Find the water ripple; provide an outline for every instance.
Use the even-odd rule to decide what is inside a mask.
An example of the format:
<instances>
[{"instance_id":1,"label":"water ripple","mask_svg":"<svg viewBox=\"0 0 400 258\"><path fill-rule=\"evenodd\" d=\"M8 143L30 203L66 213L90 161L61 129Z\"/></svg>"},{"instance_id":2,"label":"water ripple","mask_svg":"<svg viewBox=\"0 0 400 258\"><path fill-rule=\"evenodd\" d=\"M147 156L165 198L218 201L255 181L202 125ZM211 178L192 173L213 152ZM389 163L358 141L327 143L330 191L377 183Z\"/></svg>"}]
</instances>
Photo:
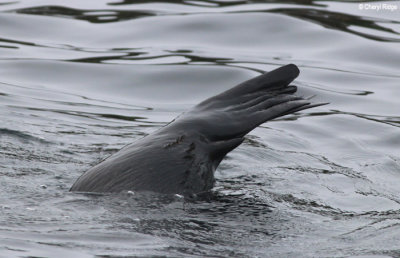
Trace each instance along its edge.
<instances>
[{"instance_id":1,"label":"water ripple","mask_svg":"<svg viewBox=\"0 0 400 258\"><path fill-rule=\"evenodd\" d=\"M0 252L6 256L52 257L55 253L65 256L162 256L185 257L211 256L232 257L338 257L378 255L398 257L400 199L399 106L399 12L359 10L359 4L387 3L380 1L297 1L227 0L109 1L22 0L0 3L0 139ZM302 72L294 83L302 96L315 96L313 101L331 103L325 106L299 112L270 122L254 130L239 148L229 154L216 172L216 186L212 192L188 198L150 193L86 194L68 193L70 186L83 172L127 144L151 133L203 99L219 93L242 81L287 63L296 63Z\"/></svg>"}]
</instances>

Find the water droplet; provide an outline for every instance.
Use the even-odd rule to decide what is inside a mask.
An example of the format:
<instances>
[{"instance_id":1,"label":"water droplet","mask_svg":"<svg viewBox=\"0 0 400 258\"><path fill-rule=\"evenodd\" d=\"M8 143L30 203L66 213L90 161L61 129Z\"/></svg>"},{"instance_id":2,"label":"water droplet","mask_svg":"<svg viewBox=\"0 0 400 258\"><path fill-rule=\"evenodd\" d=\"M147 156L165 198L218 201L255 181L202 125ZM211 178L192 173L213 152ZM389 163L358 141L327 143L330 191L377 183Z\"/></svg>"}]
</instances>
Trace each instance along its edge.
<instances>
[{"instance_id":1,"label":"water droplet","mask_svg":"<svg viewBox=\"0 0 400 258\"><path fill-rule=\"evenodd\" d=\"M184 198L184 196L179 194L175 194L174 196L180 199Z\"/></svg>"},{"instance_id":2,"label":"water droplet","mask_svg":"<svg viewBox=\"0 0 400 258\"><path fill-rule=\"evenodd\" d=\"M133 191L127 191L127 194L130 195L135 195L135 192Z\"/></svg>"}]
</instances>

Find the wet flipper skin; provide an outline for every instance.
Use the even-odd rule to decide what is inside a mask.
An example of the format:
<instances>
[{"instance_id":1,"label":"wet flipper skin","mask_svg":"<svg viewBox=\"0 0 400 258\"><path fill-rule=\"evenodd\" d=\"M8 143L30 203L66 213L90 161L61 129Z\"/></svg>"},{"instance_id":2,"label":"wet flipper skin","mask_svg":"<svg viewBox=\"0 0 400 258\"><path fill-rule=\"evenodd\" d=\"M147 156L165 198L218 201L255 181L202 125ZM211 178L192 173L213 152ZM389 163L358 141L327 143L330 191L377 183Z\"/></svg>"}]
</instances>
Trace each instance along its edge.
<instances>
[{"instance_id":1,"label":"wet flipper skin","mask_svg":"<svg viewBox=\"0 0 400 258\"><path fill-rule=\"evenodd\" d=\"M161 129L127 146L84 173L72 186L71 191L90 192L118 192L126 190L139 191L151 191L165 193L192 194L207 191L213 187L215 170L226 154L241 144L245 135L264 122L291 113L323 104L311 104L309 100L293 95L296 91L296 87L288 85L300 74L296 65L290 64L244 82L233 88L200 103Z\"/></svg>"}]
</instances>

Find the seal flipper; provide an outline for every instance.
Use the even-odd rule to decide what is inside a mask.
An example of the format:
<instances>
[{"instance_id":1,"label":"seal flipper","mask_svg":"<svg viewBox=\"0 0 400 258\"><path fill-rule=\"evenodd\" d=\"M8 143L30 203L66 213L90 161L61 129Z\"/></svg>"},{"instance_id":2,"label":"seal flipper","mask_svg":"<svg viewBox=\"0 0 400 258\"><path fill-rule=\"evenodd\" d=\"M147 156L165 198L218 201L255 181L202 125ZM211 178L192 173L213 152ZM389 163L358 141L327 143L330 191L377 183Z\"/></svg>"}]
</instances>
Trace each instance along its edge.
<instances>
[{"instance_id":1,"label":"seal flipper","mask_svg":"<svg viewBox=\"0 0 400 258\"><path fill-rule=\"evenodd\" d=\"M239 138L235 138L227 140L218 141L209 143L207 147L210 154L210 158L214 161L214 166L217 167L219 163L220 163L227 153L228 153L237 147L244 141L244 140L243 136Z\"/></svg>"},{"instance_id":2,"label":"seal flipper","mask_svg":"<svg viewBox=\"0 0 400 258\"><path fill-rule=\"evenodd\" d=\"M127 146L87 171L71 186L71 191L96 192L117 192L125 190L142 191L152 191L164 193L179 193L184 194L197 193L209 190L213 187L215 169L226 154L241 144L245 135L259 125L267 121L278 117L323 104L312 104L309 100L293 95L298 88L288 85L300 73L295 65L287 65L242 83L235 87L200 103L189 111L159 130Z\"/></svg>"},{"instance_id":3,"label":"seal flipper","mask_svg":"<svg viewBox=\"0 0 400 258\"><path fill-rule=\"evenodd\" d=\"M183 119L188 119L195 126L198 131L204 135L211 141L219 141L243 137L252 130L261 124L269 120L295 112L309 108L325 104L313 104L307 99L293 95L297 90L297 86L288 86L298 75L299 71L296 65L290 64L259 76L244 82L220 94L210 98L202 102L193 108Z\"/></svg>"},{"instance_id":4,"label":"seal flipper","mask_svg":"<svg viewBox=\"0 0 400 258\"><path fill-rule=\"evenodd\" d=\"M261 75L241 83L238 85L228 90L206 100L198 104L196 108L208 107L209 108L215 108L224 106L227 104L232 104L232 99L235 103L235 100L242 101L241 97L245 97L247 94L250 98L255 98L251 94L257 95L257 93L260 94L282 90L284 88L291 91L286 93L294 93L297 89L292 87L287 87L299 74L300 72L296 65L292 64L288 64L290 65L283 66L272 71Z\"/></svg>"}]
</instances>

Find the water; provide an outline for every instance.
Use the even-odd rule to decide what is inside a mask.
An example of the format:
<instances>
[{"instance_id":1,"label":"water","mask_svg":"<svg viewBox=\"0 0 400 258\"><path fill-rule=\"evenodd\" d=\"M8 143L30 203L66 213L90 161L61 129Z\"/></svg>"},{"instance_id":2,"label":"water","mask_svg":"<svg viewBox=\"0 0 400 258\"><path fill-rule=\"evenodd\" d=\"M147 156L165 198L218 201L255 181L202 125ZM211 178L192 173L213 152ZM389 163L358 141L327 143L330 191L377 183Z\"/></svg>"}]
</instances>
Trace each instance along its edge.
<instances>
[{"instance_id":1,"label":"water","mask_svg":"<svg viewBox=\"0 0 400 258\"><path fill-rule=\"evenodd\" d=\"M400 257L400 115L400 1L384 2L354 1L177 1L37 1L0 1L0 222L0 257L107 257L148 256L193 257L205 256L247 257ZM317 95L315 101L328 101L330 105L314 108L267 123L253 131L239 148L228 155L216 172L217 184L210 195L191 200L149 193L86 195L67 192L69 187L87 169L125 145L156 130L196 103L260 73L288 63L296 63L302 72L296 82L302 95ZM383 5L396 6L397 10L371 10Z\"/></svg>"}]
</instances>

